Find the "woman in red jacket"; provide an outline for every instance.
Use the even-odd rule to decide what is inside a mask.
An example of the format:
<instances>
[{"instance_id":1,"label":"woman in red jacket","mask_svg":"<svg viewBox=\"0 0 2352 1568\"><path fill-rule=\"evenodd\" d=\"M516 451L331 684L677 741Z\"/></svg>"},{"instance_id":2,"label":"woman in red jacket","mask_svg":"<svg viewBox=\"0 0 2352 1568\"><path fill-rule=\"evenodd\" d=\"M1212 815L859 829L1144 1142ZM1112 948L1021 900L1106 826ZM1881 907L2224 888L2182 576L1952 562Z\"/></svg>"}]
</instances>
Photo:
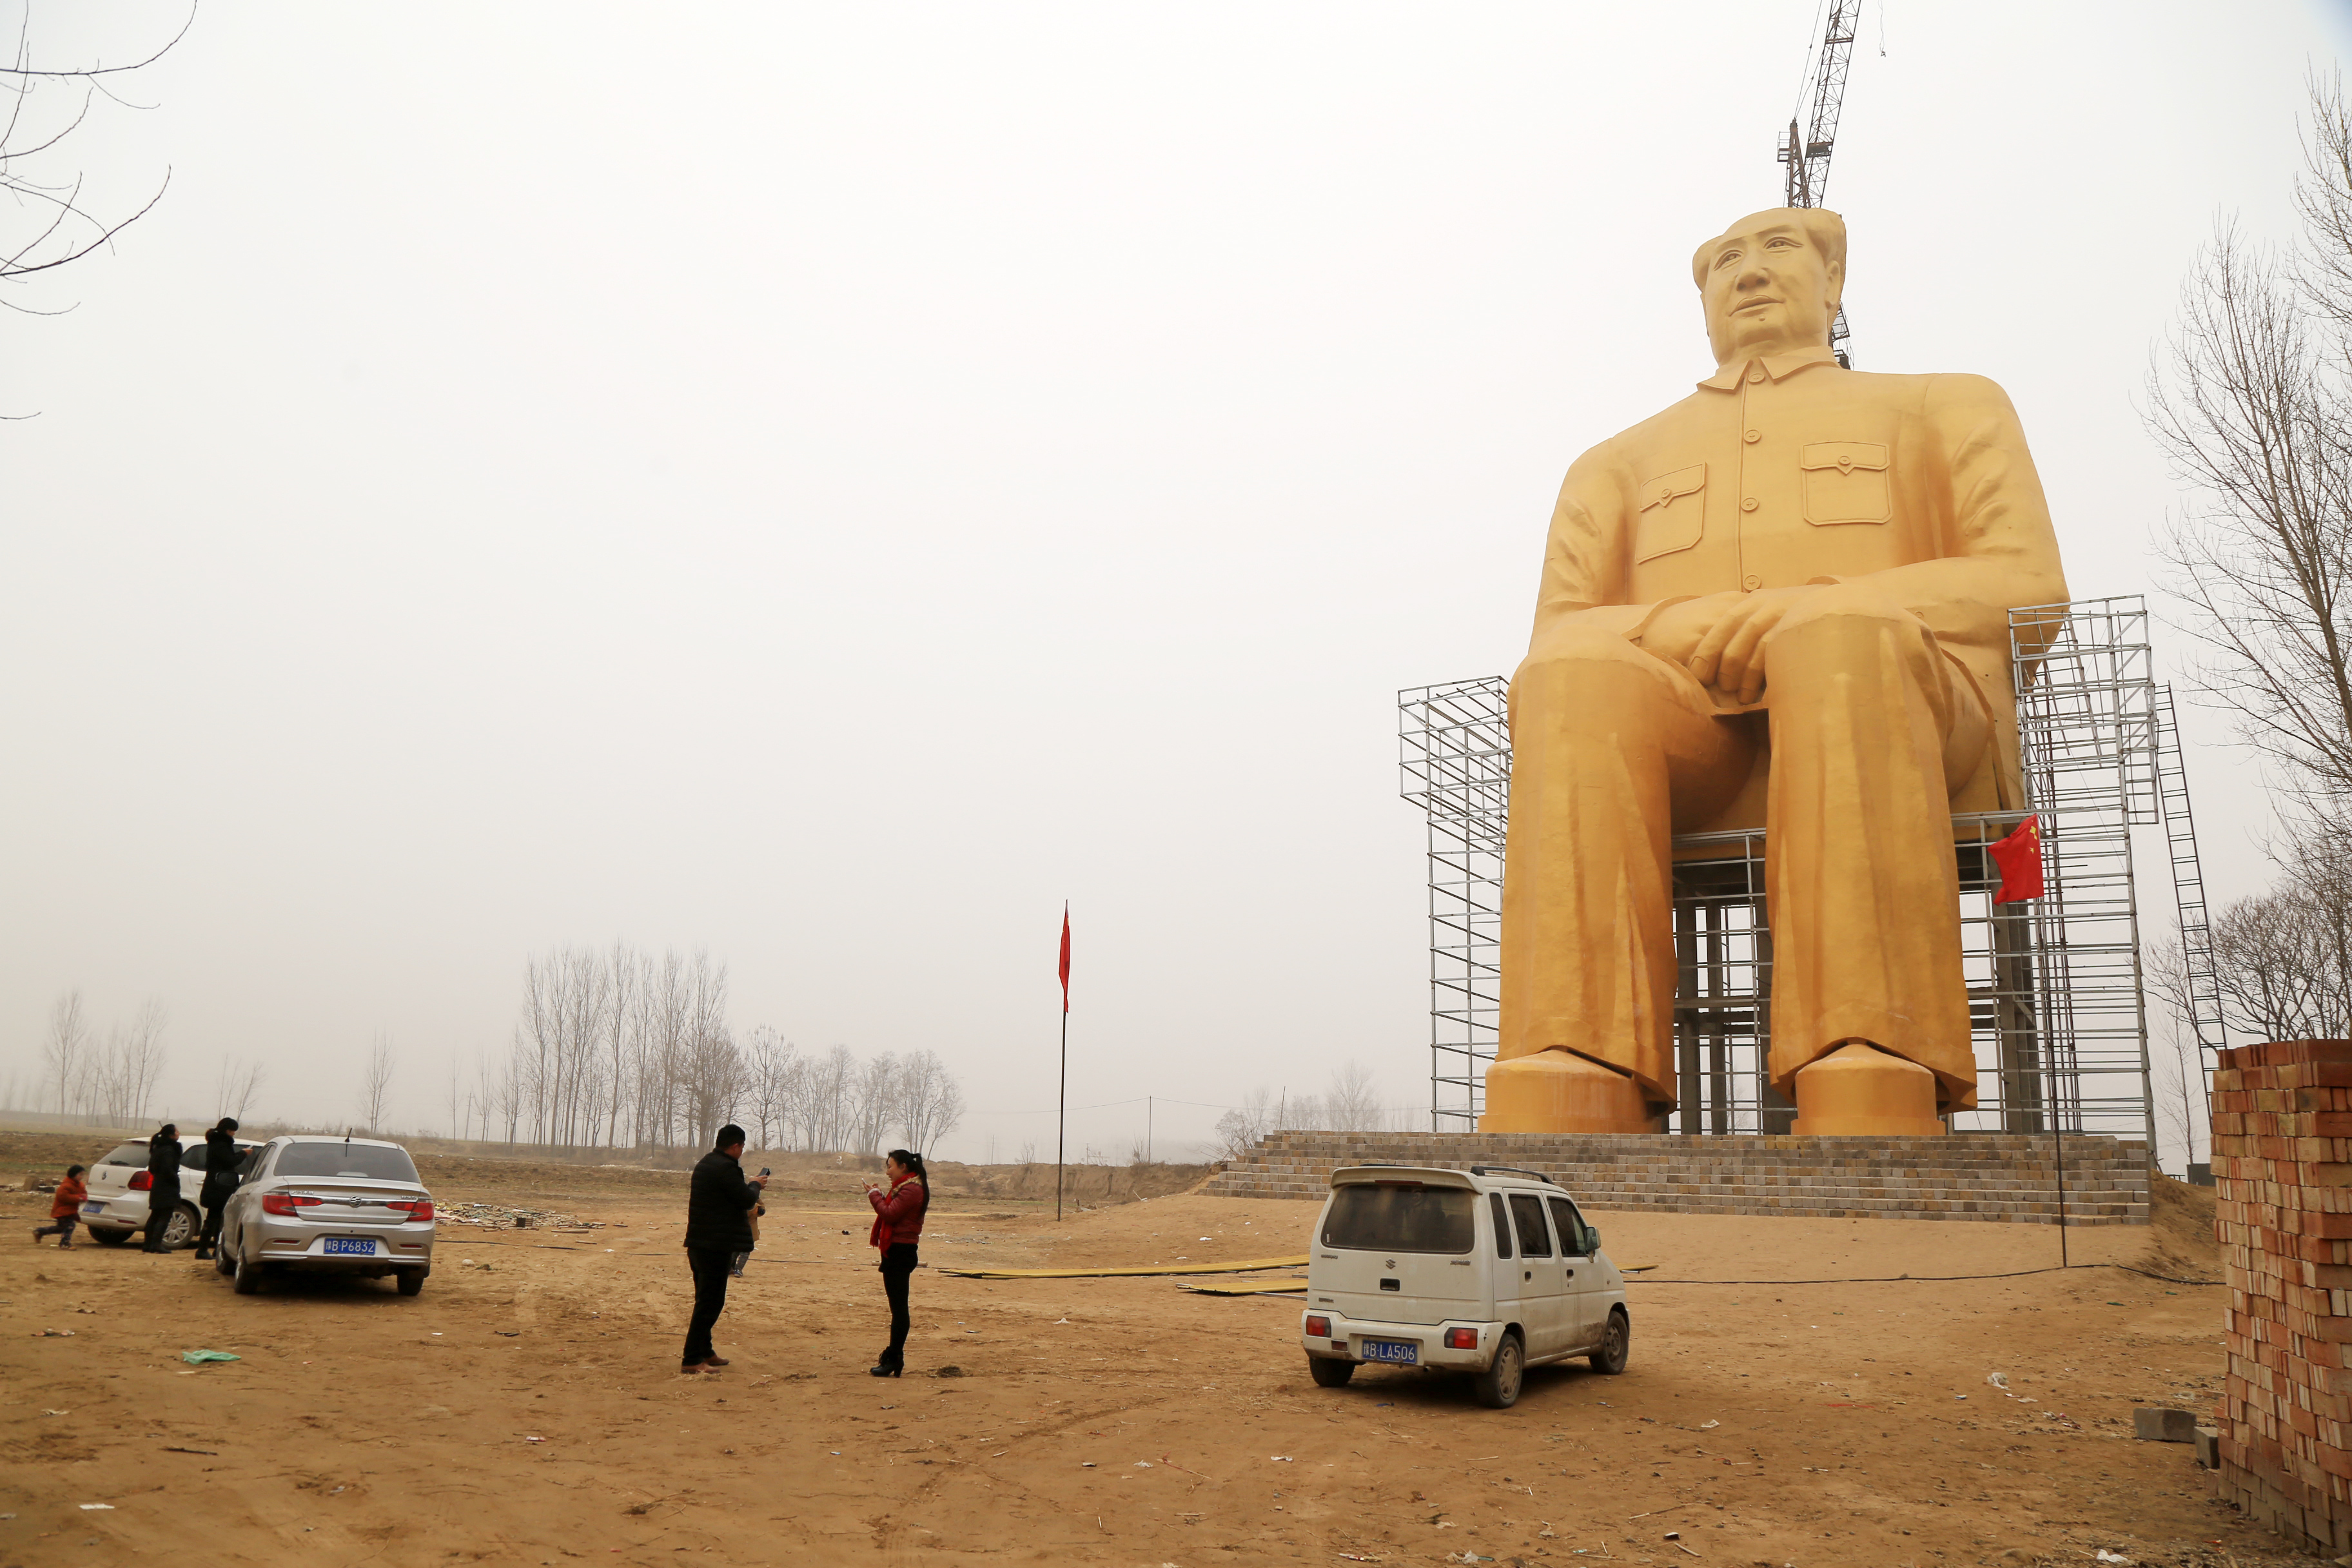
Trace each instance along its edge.
<instances>
[{"instance_id":1,"label":"woman in red jacket","mask_svg":"<svg viewBox=\"0 0 2352 1568\"><path fill-rule=\"evenodd\" d=\"M896 1149L886 1157L886 1173L889 1184L887 1191L869 1182L866 1194L877 1215L868 1240L882 1254L879 1265L891 1310L890 1344L869 1374L878 1377L898 1377L903 1370L905 1342L909 1330L908 1294L909 1278L919 1260L917 1245L928 1203L926 1174L920 1154Z\"/></svg>"}]
</instances>

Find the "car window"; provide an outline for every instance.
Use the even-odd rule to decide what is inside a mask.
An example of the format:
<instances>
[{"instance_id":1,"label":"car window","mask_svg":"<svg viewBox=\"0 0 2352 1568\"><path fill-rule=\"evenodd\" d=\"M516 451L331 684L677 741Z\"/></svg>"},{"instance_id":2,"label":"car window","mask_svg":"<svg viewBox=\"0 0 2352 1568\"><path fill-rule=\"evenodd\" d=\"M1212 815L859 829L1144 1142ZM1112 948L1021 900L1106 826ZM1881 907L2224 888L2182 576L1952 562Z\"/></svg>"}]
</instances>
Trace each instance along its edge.
<instances>
[{"instance_id":1,"label":"car window","mask_svg":"<svg viewBox=\"0 0 2352 1568\"><path fill-rule=\"evenodd\" d=\"M1462 1188L1427 1188L1412 1184L1346 1184L1335 1192L1324 1222L1323 1245L1338 1248L1402 1252L1467 1254L1475 1245L1475 1194Z\"/></svg>"},{"instance_id":2,"label":"car window","mask_svg":"<svg viewBox=\"0 0 2352 1568\"><path fill-rule=\"evenodd\" d=\"M146 1142L137 1142L119 1145L97 1162L103 1165L118 1165L145 1168L148 1155Z\"/></svg>"},{"instance_id":3,"label":"car window","mask_svg":"<svg viewBox=\"0 0 2352 1568\"><path fill-rule=\"evenodd\" d=\"M1552 1256L1552 1247L1545 1222L1541 1197L1529 1194L1512 1194L1509 1205L1516 1219L1521 1256L1527 1258L1549 1258Z\"/></svg>"},{"instance_id":4,"label":"car window","mask_svg":"<svg viewBox=\"0 0 2352 1568\"><path fill-rule=\"evenodd\" d=\"M194 1142L184 1145L181 1162L183 1168L200 1172L206 1169L209 1151L207 1145L200 1142Z\"/></svg>"},{"instance_id":5,"label":"car window","mask_svg":"<svg viewBox=\"0 0 2352 1568\"><path fill-rule=\"evenodd\" d=\"M1589 1251L1580 1217L1570 1202L1565 1198L1554 1196L1547 1199L1564 1252L1580 1257Z\"/></svg>"},{"instance_id":6,"label":"car window","mask_svg":"<svg viewBox=\"0 0 2352 1568\"><path fill-rule=\"evenodd\" d=\"M294 1142L282 1148L273 1174L282 1177L350 1177L415 1183L419 1180L414 1164L406 1152L395 1146L338 1142Z\"/></svg>"},{"instance_id":7,"label":"car window","mask_svg":"<svg viewBox=\"0 0 2352 1568\"><path fill-rule=\"evenodd\" d=\"M1489 1196L1492 1213L1496 1258L1507 1259L1514 1256L1504 1198L1501 1194L1489 1192Z\"/></svg>"},{"instance_id":8,"label":"car window","mask_svg":"<svg viewBox=\"0 0 2352 1568\"><path fill-rule=\"evenodd\" d=\"M255 1171L267 1152L267 1145L256 1145L245 1150L238 1169L240 1176L250 1176Z\"/></svg>"}]
</instances>

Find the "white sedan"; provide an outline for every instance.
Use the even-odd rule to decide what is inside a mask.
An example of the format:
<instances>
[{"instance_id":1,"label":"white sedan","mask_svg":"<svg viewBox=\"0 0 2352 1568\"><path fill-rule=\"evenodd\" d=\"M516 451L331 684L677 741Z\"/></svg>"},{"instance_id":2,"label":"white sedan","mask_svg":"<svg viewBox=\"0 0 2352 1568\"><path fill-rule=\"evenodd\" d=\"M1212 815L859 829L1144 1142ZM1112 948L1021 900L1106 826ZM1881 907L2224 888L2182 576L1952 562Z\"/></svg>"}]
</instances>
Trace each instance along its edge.
<instances>
[{"instance_id":1,"label":"white sedan","mask_svg":"<svg viewBox=\"0 0 2352 1568\"><path fill-rule=\"evenodd\" d=\"M269 1272L340 1272L372 1278L394 1277L401 1296L416 1296L429 1272L436 1229L435 1205L407 1152L397 1143L372 1139L289 1134L266 1143L226 1210L217 1268L234 1278L236 1293L252 1294Z\"/></svg>"}]
</instances>

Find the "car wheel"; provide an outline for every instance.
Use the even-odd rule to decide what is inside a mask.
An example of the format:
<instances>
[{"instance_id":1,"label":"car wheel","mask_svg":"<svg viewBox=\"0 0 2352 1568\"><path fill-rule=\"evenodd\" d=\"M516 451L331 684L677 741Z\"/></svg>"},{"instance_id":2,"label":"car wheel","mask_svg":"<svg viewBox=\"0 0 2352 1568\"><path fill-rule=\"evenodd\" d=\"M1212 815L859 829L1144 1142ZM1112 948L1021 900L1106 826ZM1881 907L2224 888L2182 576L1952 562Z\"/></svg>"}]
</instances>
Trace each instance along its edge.
<instances>
[{"instance_id":1,"label":"car wheel","mask_svg":"<svg viewBox=\"0 0 2352 1568\"><path fill-rule=\"evenodd\" d=\"M175 1250L187 1246L201 1233L201 1216L193 1205L183 1203L176 1206L165 1224L162 1244L165 1250Z\"/></svg>"},{"instance_id":2,"label":"car wheel","mask_svg":"<svg viewBox=\"0 0 2352 1568\"><path fill-rule=\"evenodd\" d=\"M1356 1367L1355 1363L1327 1358L1311 1356L1307 1358L1311 1377L1317 1385L1328 1388L1344 1387L1349 1383Z\"/></svg>"},{"instance_id":3,"label":"car wheel","mask_svg":"<svg viewBox=\"0 0 2352 1568\"><path fill-rule=\"evenodd\" d=\"M404 1297L415 1297L421 1292L429 1270L425 1268L402 1268L395 1271L398 1294Z\"/></svg>"},{"instance_id":4,"label":"car wheel","mask_svg":"<svg viewBox=\"0 0 2352 1568\"><path fill-rule=\"evenodd\" d=\"M1589 1356L1590 1363L1596 1371L1612 1375L1623 1372L1627 1363L1630 1348L1630 1324L1627 1313L1622 1309L1612 1309L1600 1350Z\"/></svg>"},{"instance_id":5,"label":"car wheel","mask_svg":"<svg viewBox=\"0 0 2352 1568\"><path fill-rule=\"evenodd\" d=\"M257 1261L246 1257L241 1247L234 1267L234 1290L238 1295L250 1295L258 1293L262 1280L262 1265Z\"/></svg>"},{"instance_id":6,"label":"car wheel","mask_svg":"<svg viewBox=\"0 0 2352 1568\"><path fill-rule=\"evenodd\" d=\"M225 1277L233 1277L236 1271L236 1251L229 1243L226 1235L215 1238L214 1256L216 1270Z\"/></svg>"},{"instance_id":7,"label":"car wheel","mask_svg":"<svg viewBox=\"0 0 2352 1568\"><path fill-rule=\"evenodd\" d=\"M102 1228L92 1226L89 1231L90 1236L105 1246L119 1247L128 1240L132 1232L117 1228Z\"/></svg>"},{"instance_id":8,"label":"car wheel","mask_svg":"<svg viewBox=\"0 0 2352 1568\"><path fill-rule=\"evenodd\" d=\"M1515 1404L1522 1386L1524 1368L1524 1348L1517 1331L1506 1331L1489 1367L1474 1377L1474 1392L1480 1404L1491 1408L1507 1408Z\"/></svg>"}]
</instances>

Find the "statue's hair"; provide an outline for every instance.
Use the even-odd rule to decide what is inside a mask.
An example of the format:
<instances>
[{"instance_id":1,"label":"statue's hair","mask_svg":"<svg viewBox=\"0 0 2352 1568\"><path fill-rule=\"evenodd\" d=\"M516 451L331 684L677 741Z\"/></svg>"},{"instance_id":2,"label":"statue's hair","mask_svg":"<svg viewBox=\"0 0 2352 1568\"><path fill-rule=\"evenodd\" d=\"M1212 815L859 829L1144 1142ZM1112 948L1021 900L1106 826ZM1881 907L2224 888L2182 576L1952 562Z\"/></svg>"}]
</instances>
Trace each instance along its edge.
<instances>
[{"instance_id":1,"label":"statue's hair","mask_svg":"<svg viewBox=\"0 0 2352 1568\"><path fill-rule=\"evenodd\" d=\"M1844 279L1847 242L1845 223L1840 215L1827 208L1780 208L1759 211L1737 221L1721 233L1701 245L1694 253L1691 268L1695 283L1703 289L1714 253L1727 236L1751 230L1773 219L1795 224L1823 254L1827 271L1834 288L1842 289Z\"/></svg>"}]
</instances>

